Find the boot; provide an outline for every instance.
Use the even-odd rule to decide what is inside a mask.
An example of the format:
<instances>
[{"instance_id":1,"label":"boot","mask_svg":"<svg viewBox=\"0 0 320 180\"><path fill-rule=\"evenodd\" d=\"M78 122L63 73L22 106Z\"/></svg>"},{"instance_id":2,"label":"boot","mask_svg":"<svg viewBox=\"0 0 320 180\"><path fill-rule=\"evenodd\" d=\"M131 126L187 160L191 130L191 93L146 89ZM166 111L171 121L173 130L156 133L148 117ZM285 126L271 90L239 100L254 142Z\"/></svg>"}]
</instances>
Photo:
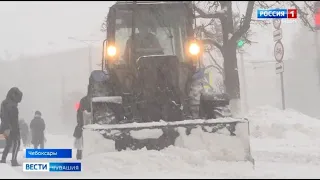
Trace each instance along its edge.
<instances>
[{"instance_id":1,"label":"boot","mask_svg":"<svg viewBox=\"0 0 320 180\"><path fill-rule=\"evenodd\" d=\"M11 148L9 147L5 147L4 151L3 151L0 163L6 163L7 156Z\"/></svg>"},{"instance_id":2,"label":"boot","mask_svg":"<svg viewBox=\"0 0 320 180\"><path fill-rule=\"evenodd\" d=\"M11 166L20 166L22 165L18 163L17 160L11 160Z\"/></svg>"},{"instance_id":3,"label":"boot","mask_svg":"<svg viewBox=\"0 0 320 180\"><path fill-rule=\"evenodd\" d=\"M4 152L2 155L2 157L0 161L0 163L6 163L7 155L9 153Z\"/></svg>"},{"instance_id":4,"label":"boot","mask_svg":"<svg viewBox=\"0 0 320 180\"><path fill-rule=\"evenodd\" d=\"M1 159L0 163L6 163L6 159Z\"/></svg>"},{"instance_id":5,"label":"boot","mask_svg":"<svg viewBox=\"0 0 320 180\"><path fill-rule=\"evenodd\" d=\"M17 158L18 152L20 148L20 141L21 140L17 139L15 141L14 139L12 151L12 156L11 165L14 166L22 166L17 162Z\"/></svg>"}]
</instances>

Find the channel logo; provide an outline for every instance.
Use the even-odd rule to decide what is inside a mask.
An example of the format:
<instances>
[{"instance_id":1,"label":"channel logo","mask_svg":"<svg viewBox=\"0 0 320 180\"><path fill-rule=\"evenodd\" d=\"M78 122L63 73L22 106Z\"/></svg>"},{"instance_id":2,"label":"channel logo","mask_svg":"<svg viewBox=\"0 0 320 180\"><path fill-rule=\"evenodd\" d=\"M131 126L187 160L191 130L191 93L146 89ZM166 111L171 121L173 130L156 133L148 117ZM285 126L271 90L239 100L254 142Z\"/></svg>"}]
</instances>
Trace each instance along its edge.
<instances>
[{"instance_id":1,"label":"channel logo","mask_svg":"<svg viewBox=\"0 0 320 180\"><path fill-rule=\"evenodd\" d=\"M23 163L23 171L26 172L80 172L81 170L81 163L77 162L51 162L47 163L39 162L33 163L27 162L29 163Z\"/></svg>"},{"instance_id":2,"label":"channel logo","mask_svg":"<svg viewBox=\"0 0 320 180\"><path fill-rule=\"evenodd\" d=\"M297 9L258 9L257 12L257 19L297 19Z\"/></svg>"},{"instance_id":3,"label":"channel logo","mask_svg":"<svg viewBox=\"0 0 320 180\"><path fill-rule=\"evenodd\" d=\"M49 163L43 163L37 162L39 163L23 163L23 170L24 172L28 171L43 172L49 172Z\"/></svg>"}]
</instances>

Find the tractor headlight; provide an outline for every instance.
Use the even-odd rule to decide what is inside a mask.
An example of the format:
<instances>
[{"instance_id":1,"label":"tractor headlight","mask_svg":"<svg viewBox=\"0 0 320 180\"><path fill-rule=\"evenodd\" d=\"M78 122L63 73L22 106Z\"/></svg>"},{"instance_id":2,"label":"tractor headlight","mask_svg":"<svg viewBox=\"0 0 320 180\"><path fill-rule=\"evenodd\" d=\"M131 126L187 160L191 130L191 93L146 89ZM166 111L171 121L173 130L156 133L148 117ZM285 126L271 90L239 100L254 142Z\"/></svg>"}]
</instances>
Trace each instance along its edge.
<instances>
[{"instance_id":1,"label":"tractor headlight","mask_svg":"<svg viewBox=\"0 0 320 180\"><path fill-rule=\"evenodd\" d=\"M195 55L194 56L199 54L200 52L200 47L196 42L192 42L189 46L189 52L191 55Z\"/></svg>"},{"instance_id":2,"label":"tractor headlight","mask_svg":"<svg viewBox=\"0 0 320 180\"><path fill-rule=\"evenodd\" d=\"M115 46L111 45L110 44L107 48L107 54L109 57L113 57L117 54L117 50Z\"/></svg>"}]
</instances>

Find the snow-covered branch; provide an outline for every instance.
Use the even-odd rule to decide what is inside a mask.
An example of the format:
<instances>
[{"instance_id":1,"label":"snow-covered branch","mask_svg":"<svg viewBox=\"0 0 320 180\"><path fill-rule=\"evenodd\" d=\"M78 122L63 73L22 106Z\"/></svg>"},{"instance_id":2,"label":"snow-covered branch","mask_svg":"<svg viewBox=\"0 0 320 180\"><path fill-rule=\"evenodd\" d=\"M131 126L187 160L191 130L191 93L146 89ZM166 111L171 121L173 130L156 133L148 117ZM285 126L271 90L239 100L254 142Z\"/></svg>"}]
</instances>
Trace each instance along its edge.
<instances>
[{"instance_id":1,"label":"snow-covered branch","mask_svg":"<svg viewBox=\"0 0 320 180\"><path fill-rule=\"evenodd\" d=\"M213 66L215 66L219 73L224 74L223 67L219 65L219 64L213 56L210 51L208 53L210 57L214 64Z\"/></svg>"},{"instance_id":2,"label":"snow-covered branch","mask_svg":"<svg viewBox=\"0 0 320 180\"><path fill-rule=\"evenodd\" d=\"M314 26L310 23L308 16L308 13L298 6L295 1L289 1L294 8L297 9L297 12L299 16L299 18L303 23L303 24L311 30L313 31L315 30ZM306 7L308 11L311 11L311 13L314 13L314 8L309 3L311 2L304 1Z\"/></svg>"},{"instance_id":3,"label":"snow-covered branch","mask_svg":"<svg viewBox=\"0 0 320 180\"><path fill-rule=\"evenodd\" d=\"M217 41L213 39L205 38L204 40L203 38L203 43L206 44L211 44L215 46L221 51L222 49L222 45L220 45Z\"/></svg>"},{"instance_id":4,"label":"snow-covered branch","mask_svg":"<svg viewBox=\"0 0 320 180\"><path fill-rule=\"evenodd\" d=\"M243 35L250 29L250 25L252 17L254 6L255 1L249 1L247 7L246 13L242 24L240 27L233 35L230 39L230 41L236 41L240 39L242 35Z\"/></svg>"},{"instance_id":5,"label":"snow-covered branch","mask_svg":"<svg viewBox=\"0 0 320 180\"><path fill-rule=\"evenodd\" d=\"M216 39L216 35L208 31L203 27L199 29L201 29L201 32L203 32L206 38L202 40L204 41L203 42L206 44L211 44L215 46L221 51L222 49L222 45L217 41L216 41L215 37Z\"/></svg>"},{"instance_id":6,"label":"snow-covered branch","mask_svg":"<svg viewBox=\"0 0 320 180\"><path fill-rule=\"evenodd\" d=\"M207 13L205 12L200 8L195 5L194 7L195 11L199 14L195 17L198 18L208 18L206 19L211 18L209 19L218 18L223 18L221 17L225 16L226 10L226 8L222 8L222 9L217 11L213 13Z\"/></svg>"}]
</instances>

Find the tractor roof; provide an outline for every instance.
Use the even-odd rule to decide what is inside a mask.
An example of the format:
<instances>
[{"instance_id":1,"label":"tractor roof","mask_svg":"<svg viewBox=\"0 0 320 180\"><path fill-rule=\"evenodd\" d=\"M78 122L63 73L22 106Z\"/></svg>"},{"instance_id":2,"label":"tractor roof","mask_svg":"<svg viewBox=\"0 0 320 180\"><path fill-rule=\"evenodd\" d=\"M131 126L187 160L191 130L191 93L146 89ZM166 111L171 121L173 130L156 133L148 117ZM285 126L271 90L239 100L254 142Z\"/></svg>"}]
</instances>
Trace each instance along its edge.
<instances>
[{"instance_id":1,"label":"tractor roof","mask_svg":"<svg viewBox=\"0 0 320 180\"><path fill-rule=\"evenodd\" d=\"M183 6L187 5L191 3L191 1L136 1L136 5L139 7L152 6L167 6L176 7ZM116 7L114 8L127 9L131 9L133 5L133 1L118 1L113 5L110 7L112 8Z\"/></svg>"},{"instance_id":2,"label":"tractor roof","mask_svg":"<svg viewBox=\"0 0 320 180\"><path fill-rule=\"evenodd\" d=\"M174 3L175 4L190 3L190 1L136 1L136 4L170 4ZM134 1L118 1L114 4L133 4Z\"/></svg>"}]
</instances>

